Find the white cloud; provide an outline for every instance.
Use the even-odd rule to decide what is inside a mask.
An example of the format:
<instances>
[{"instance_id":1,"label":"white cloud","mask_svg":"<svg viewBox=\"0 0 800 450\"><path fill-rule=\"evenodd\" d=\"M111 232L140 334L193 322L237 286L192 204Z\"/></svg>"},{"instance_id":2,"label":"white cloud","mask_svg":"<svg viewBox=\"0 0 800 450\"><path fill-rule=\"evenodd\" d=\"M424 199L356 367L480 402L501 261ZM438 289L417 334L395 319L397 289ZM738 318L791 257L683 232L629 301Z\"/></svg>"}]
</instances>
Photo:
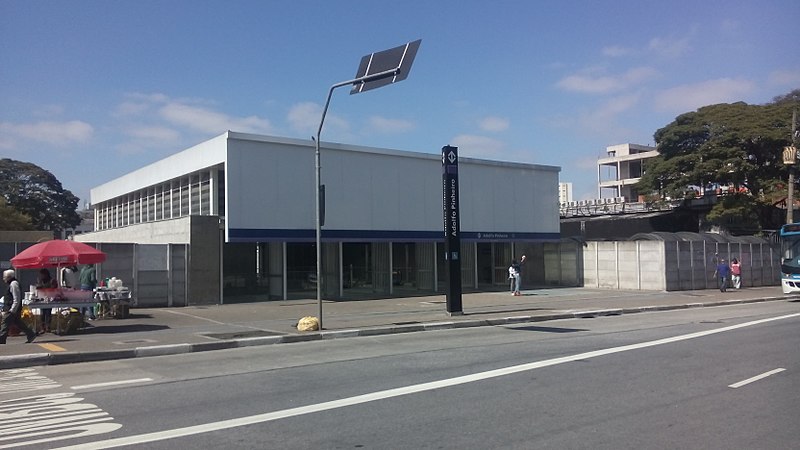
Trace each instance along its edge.
<instances>
[{"instance_id":1,"label":"white cloud","mask_svg":"<svg viewBox=\"0 0 800 450\"><path fill-rule=\"evenodd\" d=\"M167 127L157 126L135 126L125 130L125 133L130 136L137 139L161 144L162 143L177 143L180 139L180 133L173 129Z\"/></svg>"},{"instance_id":2,"label":"white cloud","mask_svg":"<svg viewBox=\"0 0 800 450\"><path fill-rule=\"evenodd\" d=\"M641 95L637 93L626 95L614 97L603 103L598 107L592 110L580 114L578 118L578 127L582 133L598 136L601 136L607 140L619 139L614 136L625 136L629 131L621 125L618 119L619 115L632 109L639 103Z\"/></svg>"},{"instance_id":3,"label":"white cloud","mask_svg":"<svg viewBox=\"0 0 800 450\"><path fill-rule=\"evenodd\" d=\"M647 49L659 56L672 59L682 56L690 50L690 39L688 36L681 38L662 38L658 37L651 39Z\"/></svg>"},{"instance_id":4,"label":"white cloud","mask_svg":"<svg viewBox=\"0 0 800 450\"><path fill-rule=\"evenodd\" d=\"M143 114L151 108L152 104L141 102L127 101L122 103L116 107L113 114L116 116L134 116Z\"/></svg>"},{"instance_id":5,"label":"white cloud","mask_svg":"<svg viewBox=\"0 0 800 450\"><path fill-rule=\"evenodd\" d=\"M602 49L602 55L610 57L620 57L629 55L634 53L632 49L619 46L607 46Z\"/></svg>"},{"instance_id":6,"label":"white cloud","mask_svg":"<svg viewBox=\"0 0 800 450\"><path fill-rule=\"evenodd\" d=\"M608 143L629 142L639 142L637 136L637 130L632 129L627 125L629 121L619 118L624 114L630 114L642 103L643 95L642 91L629 94L621 95L612 97L605 101L590 108L585 108L581 111L574 114L561 114L549 118L543 122L546 126L571 134L577 134L590 137L594 140Z\"/></svg>"},{"instance_id":7,"label":"white cloud","mask_svg":"<svg viewBox=\"0 0 800 450\"><path fill-rule=\"evenodd\" d=\"M494 117L485 117L479 121L479 126L481 130L491 132L500 132L508 130L510 124L508 118Z\"/></svg>"},{"instance_id":8,"label":"white cloud","mask_svg":"<svg viewBox=\"0 0 800 450\"><path fill-rule=\"evenodd\" d=\"M306 102L302 103L296 104L290 108L287 119L293 129L300 132L309 133L314 133L319 126L322 109L318 104L311 102Z\"/></svg>"},{"instance_id":9,"label":"white cloud","mask_svg":"<svg viewBox=\"0 0 800 450\"><path fill-rule=\"evenodd\" d=\"M740 101L755 89L754 83L750 81L741 79L722 78L698 83L679 86L664 91L655 96L655 106L657 110L666 112L681 113L695 110L703 106Z\"/></svg>"},{"instance_id":10,"label":"white cloud","mask_svg":"<svg viewBox=\"0 0 800 450\"><path fill-rule=\"evenodd\" d=\"M484 136L467 134L463 134L454 137L449 144L459 148L459 156L504 161L535 163L535 152L531 150L509 148L506 142L496 139Z\"/></svg>"},{"instance_id":11,"label":"white cloud","mask_svg":"<svg viewBox=\"0 0 800 450\"><path fill-rule=\"evenodd\" d=\"M412 130L416 127L413 122L407 120L397 119L391 119L378 116L372 116L368 121L370 129L376 131L384 133L398 133Z\"/></svg>"},{"instance_id":12,"label":"white cloud","mask_svg":"<svg viewBox=\"0 0 800 450\"><path fill-rule=\"evenodd\" d=\"M788 86L795 87L800 85L800 68L794 70L780 70L774 71L769 74L769 80L770 84L778 86Z\"/></svg>"},{"instance_id":13,"label":"white cloud","mask_svg":"<svg viewBox=\"0 0 800 450\"><path fill-rule=\"evenodd\" d=\"M140 93L129 93L125 96L139 102L150 103L166 103L170 101L170 99L167 95L160 93L152 93L148 94Z\"/></svg>"},{"instance_id":14,"label":"white cloud","mask_svg":"<svg viewBox=\"0 0 800 450\"><path fill-rule=\"evenodd\" d=\"M170 102L159 109L159 115L172 124L183 126L196 131L212 134L220 134L228 130L250 133L269 133L273 130L270 121L256 116L240 117L234 117L202 107L178 102Z\"/></svg>"},{"instance_id":15,"label":"white cloud","mask_svg":"<svg viewBox=\"0 0 800 450\"><path fill-rule=\"evenodd\" d=\"M594 78L589 76L579 75L570 75L560 80L557 84L558 87L568 91L588 93L597 93L595 94L605 93L617 90L621 88L619 81L611 77L600 77Z\"/></svg>"},{"instance_id":16,"label":"white cloud","mask_svg":"<svg viewBox=\"0 0 800 450\"><path fill-rule=\"evenodd\" d=\"M640 94L630 94L615 97L610 99L597 110L594 115L598 117L613 117L634 107L639 102Z\"/></svg>"},{"instance_id":17,"label":"white cloud","mask_svg":"<svg viewBox=\"0 0 800 450\"><path fill-rule=\"evenodd\" d=\"M637 67L629 70L622 74L615 76L598 76L578 74L568 76L560 80L556 85L560 88L569 91L596 94L605 94L615 92L635 86L655 77L658 73L655 69L648 67Z\"/></svg>"},{"instance_id":18,"label":"white cloud","mask_svg":"<svg viewBox=\"0 0 800 450\"><path fill-rule=\"evenodd\" d=\"M460 156L495 159L504 159L508 160L508 158L500 158L505 152L505 142L499 140L483 136L463 134L453 138L451 145L458 147Z\"/></svg>"},{"instance_id":19,"label":"white cloud","mask_svg":"<svg viewBox=\"0 0 800 450\"><path fill-rule=\"evenodd\" d=\"M273 127L269 120L257 116L237 117L217 111L206 104L210 103L201 99L172 99L165 94L157 93L150 94L134 93L128 93L125 100L114 109L114 116L127 121L139 121L140 123L127 124L124 129L129 135L131 130L153 130L160 129L159 133L164 137L168 129L165 123L179 128L168 132L171 137L177 134L181 128L187 131L196 132L212 135L218 135L228 130L252 133L273 133Z\"/></svg>"},{"instance_id":20,"label":"white cloud","mask_svg":"<svg viewBox=\"0 0 800 450\"><path fill-rule=\"evenodd\" d=\"M296 131L300 133L315 136L318 130L321 118L322 110L322 106L313 102L304 102L293 105L290 109L287 118L291 127ZM328 113L325 119L323 130L334 131L345 131L349 130L349 125L347 121L335 115Z\"/></svg>"},{"instance_id":21,"label":"white cloud","mask_svg":"<svg viewBox=\"0 0 800 450\"><path fill-rule=\"evenodd\" d=\"M623 81L627 87L631 85L637 85L652 79L658 76L659 72L655 69L650 67L636 67L629 70L624 74L622 76Z\"/></svg>"},{"instance_id":22,"label":"white cloud","mask_svg":"<svg viewBox=\"0 0 800 450\"><path fill-rule=\"evenodd\" d=\"M1 145L5 148L15 148L19 145L19 141L30 141L44 143L62 147L74 144L80 144L88 142L93 137L94 129L90 124L77 120L63 122L49 121L42 121L34 123L12 123L4 122L0 123L0 135L5 135Z\"/></svg>"}]
</instances>

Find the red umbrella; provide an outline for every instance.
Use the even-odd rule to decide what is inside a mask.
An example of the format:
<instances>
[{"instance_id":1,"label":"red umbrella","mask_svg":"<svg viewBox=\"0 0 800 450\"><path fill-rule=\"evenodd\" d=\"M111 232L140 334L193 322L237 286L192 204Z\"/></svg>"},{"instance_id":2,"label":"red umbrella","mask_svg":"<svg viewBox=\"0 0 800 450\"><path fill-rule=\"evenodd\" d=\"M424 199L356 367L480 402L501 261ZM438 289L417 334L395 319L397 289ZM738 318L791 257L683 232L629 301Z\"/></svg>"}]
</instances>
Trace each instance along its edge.
<instances>
[{"instance_id":1,"label":"red umbrella","mask_svg":"<svg viewBox=\"0 0 800 450\"><path fill-rule=\"evenodd\" d=\"M12 265L18 269L23 269L57 267L66 265L89 264L99 263L105 261L106 257L105 253L86 244L70 240L51 240L36 244L24 250L11 259Z\"/></svg>"}]
</instances>

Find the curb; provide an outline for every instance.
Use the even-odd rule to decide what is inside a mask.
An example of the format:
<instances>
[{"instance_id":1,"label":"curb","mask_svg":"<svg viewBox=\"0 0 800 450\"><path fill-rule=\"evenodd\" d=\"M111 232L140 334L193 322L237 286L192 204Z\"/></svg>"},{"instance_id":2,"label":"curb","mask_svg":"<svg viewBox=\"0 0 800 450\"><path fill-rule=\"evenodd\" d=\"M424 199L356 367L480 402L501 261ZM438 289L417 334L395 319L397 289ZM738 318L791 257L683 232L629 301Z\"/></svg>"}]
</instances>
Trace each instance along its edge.
<instances>
[{"instance_id":1,"label":"curb","mask_svg":"<svg viewBox=\"0 0 800 450\"><path fill-rule=\"evenodd\" d=\"M472 319L461 321L437 322L403 325L397 325L358 329L337 330L275 336L250 337L212 342L175 344L139 347L133 349L80 352L37 353L25 355L0 356L0 369L10 369L44 365L54 365L172 355L257 346L329 340L356 337L364 337L439 330L507 325L577 318L584 319L647 312L671 311L675 310L736 305L771 301L786 300L786 295L753 299L715 301L706 303L692 303L673 305L657 305L626 308L614 308L571 312L532 316L513 316L502 318Z\"/></svg>"}]
</instances>

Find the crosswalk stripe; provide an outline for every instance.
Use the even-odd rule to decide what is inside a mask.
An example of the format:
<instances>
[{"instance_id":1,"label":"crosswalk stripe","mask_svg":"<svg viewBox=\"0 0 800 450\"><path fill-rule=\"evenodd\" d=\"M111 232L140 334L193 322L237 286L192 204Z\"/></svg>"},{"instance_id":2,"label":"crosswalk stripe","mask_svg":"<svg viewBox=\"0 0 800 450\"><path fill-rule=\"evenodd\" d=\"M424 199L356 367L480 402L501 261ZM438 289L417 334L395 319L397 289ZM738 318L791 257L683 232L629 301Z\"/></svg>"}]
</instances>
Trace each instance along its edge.
<instances>
[{"instance_id":1,"label":"crosswalk stripe","mask_svg":"<svg viewBox=\"0 0 800 450\"><path fill-rule=\"evenodd\" d=\"M88 402L72 393L51 393L0 401L0 449L13 448L17 449L24 446L65 441L71 439L109 433L120 429L123 425L113 422L114 418L97 406ZM0 394L45 389L53 389L61 386L49 378L39 375L33 368L0 370Z\"/></svg>"}]
</instances>

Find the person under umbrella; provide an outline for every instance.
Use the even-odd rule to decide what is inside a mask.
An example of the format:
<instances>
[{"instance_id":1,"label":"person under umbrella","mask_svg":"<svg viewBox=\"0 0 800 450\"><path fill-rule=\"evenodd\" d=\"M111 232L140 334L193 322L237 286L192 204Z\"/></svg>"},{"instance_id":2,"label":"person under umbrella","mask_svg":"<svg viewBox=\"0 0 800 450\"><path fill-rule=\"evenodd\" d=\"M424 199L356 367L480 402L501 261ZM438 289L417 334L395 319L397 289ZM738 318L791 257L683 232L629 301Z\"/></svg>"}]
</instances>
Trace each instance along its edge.
<instances>
[{"instance_id":1,"label":"person under umbrella","mask_svg":"<svg viewBox=\"0 0 800 450\"><path fill-rule=\"evenodd\" d=\"M39 270L36 288L57 288L58 284L56 280L52 278L48 269L44 268ZM51 315L52 308L41 308L42 327L39 334L50 332Z\"/></svg>"}]
</instances>

